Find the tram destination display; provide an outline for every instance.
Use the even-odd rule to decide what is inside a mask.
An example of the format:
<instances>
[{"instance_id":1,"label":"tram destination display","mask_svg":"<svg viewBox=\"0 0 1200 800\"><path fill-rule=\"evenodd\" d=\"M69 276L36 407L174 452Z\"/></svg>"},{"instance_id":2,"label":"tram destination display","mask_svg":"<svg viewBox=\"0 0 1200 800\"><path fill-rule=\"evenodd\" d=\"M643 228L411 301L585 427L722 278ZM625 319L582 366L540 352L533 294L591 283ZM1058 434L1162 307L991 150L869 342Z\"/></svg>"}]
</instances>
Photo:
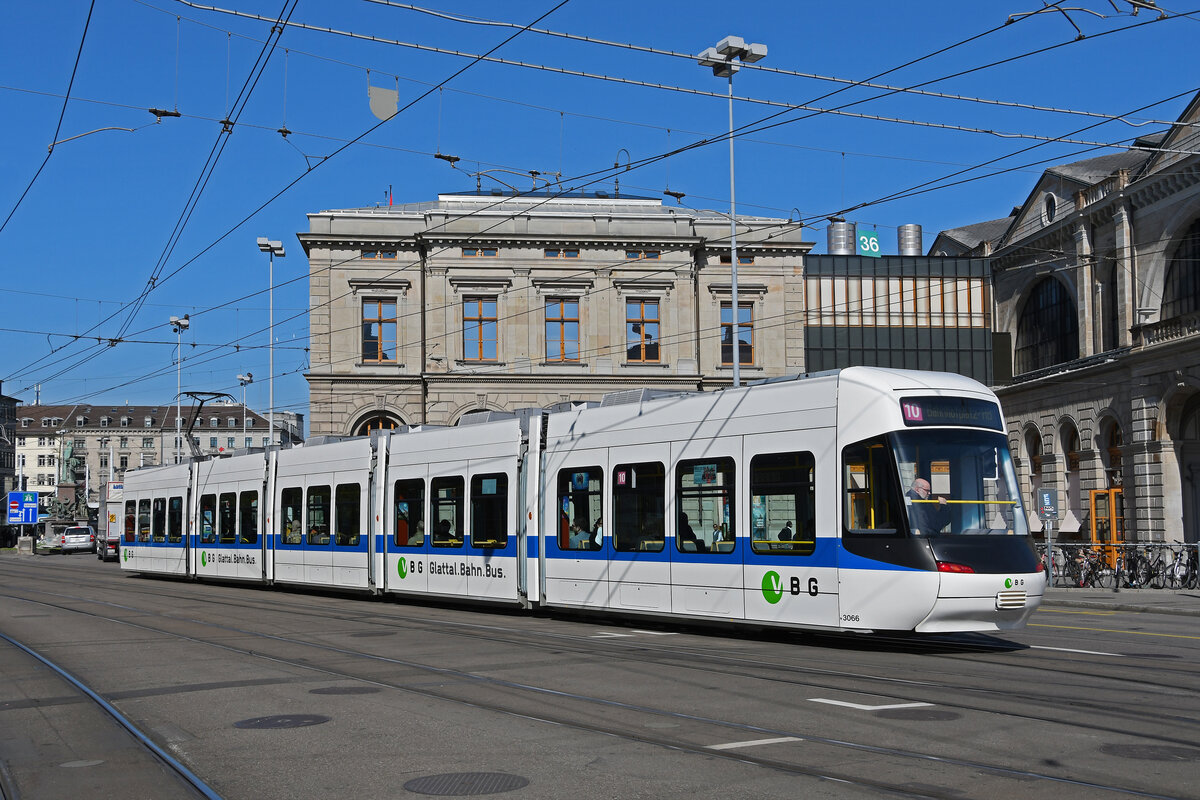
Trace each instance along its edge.
<instances>
[{"instance_id":1,"label":"tram destination display","mask_svg":"<svg viewBox=\"0 0 1200 800\"><path fill-rule=\"evenodd\" d=\"M1002 419L999 406L993 402L976 398L931 396L903 398L900 403L905 425L910 427L929 426L965 425L1003 431Z\"/></svg>"}]
</instances>

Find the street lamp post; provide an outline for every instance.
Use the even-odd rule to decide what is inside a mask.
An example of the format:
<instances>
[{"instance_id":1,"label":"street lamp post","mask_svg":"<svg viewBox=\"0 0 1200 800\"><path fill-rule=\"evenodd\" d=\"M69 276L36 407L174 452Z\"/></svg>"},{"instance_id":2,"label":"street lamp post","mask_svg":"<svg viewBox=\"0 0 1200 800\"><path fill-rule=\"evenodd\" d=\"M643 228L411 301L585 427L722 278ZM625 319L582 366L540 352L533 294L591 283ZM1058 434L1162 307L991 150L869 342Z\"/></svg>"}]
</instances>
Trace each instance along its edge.
<instances>
[{"instance_id":1,"label":"street lamp post","mask_svg":"<svg viewBox=\"0 0 1200 800\"><path fill-rule=\"evenodd\" d=\"M176 355L177 369L177 414L175 424L175 448L176 452L175 463L180 463L181 459L181 366L182 359L181 344L181 332L190 327L189 314L180 317L172 315L169 322L177 336L177 351Z\"/></svg>"},{"instance_id":2,"label":"street lamp post","mask_svg":"<svg viewBox=\"0 0 1200 800\"><path fill-rule=\"evenodd\" d=\"M240 383L242 389L243 411L243 443L247 434L247 420L246 397L246 386L253 382L253 374L248 372L245 374L239 374L237 377Z\"/></svg>"},{"instance_id":3,"label":"street lamp post","mask_svg":"<svg viewBox=\"0 0 1200 800\"><path fill-rule=\"evenodd\" d=\"M274 374L273 361L273 263L274 256L285 257L285 249L280 241L269 240L265 237L258 237L256 241L260 251L269 253L269 360L269 372L268 376L269 390L269 439L274 444L274 421L273 378Z\"/></svg>"},{"instance_id":4,"label":"street lamp post","mask_svg":"<svg viewBox=\"0 0 1200 800\"><path fill-rule=\"evenodd\" d=\"M740 386L739 318L738 275L738 264L736 234L733 119L733 76L740 68L742 62L749 63L757 62L767 55L767 46L759 43L747 43L739 36L727 36L714 47L709 47L698 56L698 63L712 68L714 76L728 78L729 160L730 181L731 265L731 314L733 381L734 388Z\"/></svg>"}]
</instances>

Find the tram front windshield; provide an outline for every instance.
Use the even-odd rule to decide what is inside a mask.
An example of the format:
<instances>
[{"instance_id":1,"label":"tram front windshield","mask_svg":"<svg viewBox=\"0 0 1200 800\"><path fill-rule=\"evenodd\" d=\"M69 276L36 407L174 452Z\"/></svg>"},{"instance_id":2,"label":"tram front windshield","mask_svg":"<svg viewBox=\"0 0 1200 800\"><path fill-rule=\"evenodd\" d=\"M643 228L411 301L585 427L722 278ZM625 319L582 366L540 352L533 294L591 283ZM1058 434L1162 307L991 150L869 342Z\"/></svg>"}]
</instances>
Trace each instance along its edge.
<instances>
[{"instance_id":1,"label":"tram front windshield","mask_svg":"<svg viewBox=\"0 0 1200 800\"><path fill-rule=\"evenodd\" d=\"M976 430L925 429L894 432L889 437L904 494L903 500L911 533L925 536L972 535L1028 535L1029 531L1006 438L999 433Z\"/></svg>"}]
</instances>

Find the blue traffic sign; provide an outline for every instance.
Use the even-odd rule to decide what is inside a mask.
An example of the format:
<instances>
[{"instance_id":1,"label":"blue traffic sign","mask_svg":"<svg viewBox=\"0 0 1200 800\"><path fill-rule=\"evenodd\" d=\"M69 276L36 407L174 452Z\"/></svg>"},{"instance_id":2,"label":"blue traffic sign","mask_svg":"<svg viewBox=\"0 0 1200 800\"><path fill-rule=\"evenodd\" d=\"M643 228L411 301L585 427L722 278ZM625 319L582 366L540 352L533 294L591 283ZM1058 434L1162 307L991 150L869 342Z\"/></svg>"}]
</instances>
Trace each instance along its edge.
<instances>
[{"instance_id":1,"label":"blue traffic sign","mask_svg":"<svg viewBox=\"0 0 1200 800\"><path fill-rule=\"evenodd\" d=\"M1057 489L1038 489L1038 515L1041 520L1056 520L1058 517Z\"/></svg>"},{"instance_id":2,"label":"blue traffic sign","mask_svg":"<svg viewBox=\"0 0 1200 800\"><path fill-rule=\"evenodd\" d=\"M8 511L7 524L33 525L37 523L38 515L38 494L34 492L8 492Z\"/></svg>"}]
</instances>

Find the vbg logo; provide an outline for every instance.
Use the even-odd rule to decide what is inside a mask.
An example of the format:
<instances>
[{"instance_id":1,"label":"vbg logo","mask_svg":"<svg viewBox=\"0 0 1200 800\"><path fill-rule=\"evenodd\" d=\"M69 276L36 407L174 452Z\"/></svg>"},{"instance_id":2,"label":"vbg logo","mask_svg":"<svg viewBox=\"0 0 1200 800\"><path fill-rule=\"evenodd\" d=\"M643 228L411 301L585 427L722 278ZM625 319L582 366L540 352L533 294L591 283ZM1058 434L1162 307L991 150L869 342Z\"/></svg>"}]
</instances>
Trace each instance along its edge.
<instances>
[{"instance_id":1,"label":"vbg logo","mask_svg":"<svg viewBox=\"0 0 1200 800\"><path fill-rule=\"evenodd\" d=\"M402 579L406 578L408 573L407 562L406 557L401 557L397 563L397 569L399 577Z\"/></svg>"},{"instance_id":2,"label":"vbg logo","mask_svg":"<svg viewBox=\"0 0 1200 800\"><path fill-rule=\"evenodd\" d=\"M763 575L761 587L764 598L768 603L773 605L778 603L782 599L783 593L783 588L781 576L777 572L769 571Z\"/></svg>"}]
</instances>

